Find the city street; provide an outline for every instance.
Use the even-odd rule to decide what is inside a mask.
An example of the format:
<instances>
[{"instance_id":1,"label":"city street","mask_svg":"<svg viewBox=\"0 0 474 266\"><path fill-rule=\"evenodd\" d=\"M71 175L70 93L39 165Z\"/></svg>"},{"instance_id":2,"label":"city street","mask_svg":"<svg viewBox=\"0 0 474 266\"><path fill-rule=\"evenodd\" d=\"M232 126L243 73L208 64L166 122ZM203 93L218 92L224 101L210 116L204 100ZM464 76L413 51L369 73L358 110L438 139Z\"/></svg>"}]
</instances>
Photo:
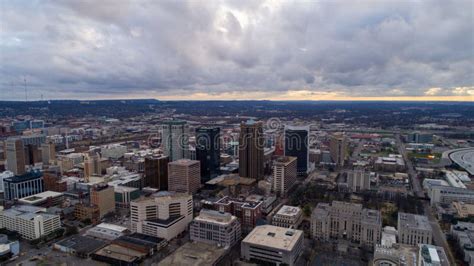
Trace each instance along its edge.
<instances>
[{"instance_id":1,"label":"city street","mask_svg":"<svg viewBox=\"0 0 474 266\"><path fill-rule=\"evenodd\" d=\"M451 264L454 265L455 261L450 248L446 240L445 235L441 229L438 222L428 201L423 200L422 204L423 204L425 214L428 218L432 227L433 239L435 245L440 246L444 248L447 254ZM405 161L407 169L407 172L410 178L414 194L419 197L424 198L425 196L424 192L418 179L412 163L409 159L404 145L399 134L396 134L396 139L399 151Z\"/></svg>"}]
</instances>

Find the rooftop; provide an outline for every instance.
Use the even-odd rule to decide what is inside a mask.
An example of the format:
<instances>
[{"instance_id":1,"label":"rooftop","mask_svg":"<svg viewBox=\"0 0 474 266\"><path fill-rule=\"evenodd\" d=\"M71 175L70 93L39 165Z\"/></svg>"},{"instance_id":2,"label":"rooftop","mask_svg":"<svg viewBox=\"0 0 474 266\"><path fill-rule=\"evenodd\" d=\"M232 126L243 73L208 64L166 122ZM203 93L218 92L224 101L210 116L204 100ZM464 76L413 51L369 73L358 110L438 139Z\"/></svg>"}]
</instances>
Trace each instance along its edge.
<instances>
[{"instance_id":1,"label":"rooftop","mask_svg":"<svg viewBox=\"0 0 474 266\"><path fill-rule=\"evenodd\" d=\"M169 163L169 165L173 165L186 166L190 166L195 164L199 164L200 162L196 160L184 159L180 159Z\"/></svg>"},{"instance_id":2,"label":"rooftop","mask_svg":"<svg viewBox=\"0 0 474 266\"><path fill-rule=\"evenodd\" d=\"M277 211L276 215L287 216L296 216L300 214L301 212L301 208L292 206L284 205Z\"/></svg>"},{"instance_id":3,"label":"rooftop","mask_svg":"<svg viewBox=\"0 0 474 266\"><path fill-rule=\"evenodd\" d=\"M106 242L99 240L79 235L75 235L57 242L57 243L54 244L72 249L73 249L78 253L91 253L106 245Z\"/></svg>"},{"instance_id":4,"label":"rooftop","mask_svg":"<svg viewBox=\"0 0 474 266\"><path fill-rule=\"evenodd\" d=\"M59 197L63 195L63 193L52 191L47 191L43 192L19 199L19 201L27 202L28 203L32 203L39 202L48 198L54 198Z\"/></svg>"},{"instance_id":5,"label":"rooftop","mask_svg":"<svg viewBox=\"0 0 474 266\"><path fill-rule=\"evenodd\" d=\"M431 226L427 217L425 216L407 213L399 212L398 215L399 228L398 228L400 231L400 226L408 227L408 228L412 229L431 230Z\"/></svg>"},{"instance_id":6,"label":"rooftop","mask_svg":"<svg viewBox=\"0 0 474 266\"><path fill-rule=\"evenodd\" d=\"M245 238L242 242L248 243L253 245L257 245L270 247L281 250L290 251L293 249L299 239L303 237L303 231L299 230L290 229L276 226L268 225L262 225L254 228Z\"/></svg>"},{"instance_id":7,"label":"rooftop","mask_svg":"<svg viewBox=\"0 0 474 266\"><path fill-rule=\"evenodd\" d=\"M230 213L221 212L213 210L202 209L200 212L199 216L195 217L194 220L197 221L202 221L214 223L224 224L228 224L237 219L234 215L233 217Z\"/></svg>"},{"instance_id":8,"label":"rooftop","mask_svg":"<svg viewBox=\"0 0 474 266\"><path fill-rule=\"evenodd\" d=\"M95 254L105 257L116 259L130 263L138 261L138 260L146 255L145 253L139 252L135 250L127 248L115 244L111 244L95 252Z\"/></svg>"},{"instance_id":9,"label":"rooftop","mask_svg":"<svg viewBox=\"0 0 474 266\"><path fill-rule=\"evenodd\" d=\"M159 263L160 265L167 266L185 266L189 265L200 266L215 265L223 256L227 250L223 248L218 248L214 245L199 242L188 242L179 248Z\"/></svg>"}]
</instances>

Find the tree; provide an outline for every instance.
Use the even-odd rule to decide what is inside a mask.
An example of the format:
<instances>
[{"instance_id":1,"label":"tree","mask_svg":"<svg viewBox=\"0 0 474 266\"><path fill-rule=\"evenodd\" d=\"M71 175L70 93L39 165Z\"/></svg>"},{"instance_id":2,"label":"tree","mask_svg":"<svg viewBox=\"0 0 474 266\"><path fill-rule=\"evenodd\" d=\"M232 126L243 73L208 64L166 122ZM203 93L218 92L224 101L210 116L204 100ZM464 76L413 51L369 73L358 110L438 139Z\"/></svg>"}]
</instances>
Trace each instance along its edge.
<instances>
[{"instance_id":1,"label":"tree","mask_svg":"<svg viewBox=\"0 0 474 266\"><path fill-rule=\"evenodd\" d=\"M312 210L311 209L309 205L308 204L304 206L303 209L303 213L306 217L310 217L311 215Z\"/></svg>"},{"instance_id":2,"label":"tree","mask_svg":"<svg viewBox=\"0 0 474 266\"><path fill-rule=\"evenodd\" d=\"M75 226L67 226L65 231L65 235L68 236L75 235L73 234L78 234L78 228Z\"/></svg>"}]
</instances>

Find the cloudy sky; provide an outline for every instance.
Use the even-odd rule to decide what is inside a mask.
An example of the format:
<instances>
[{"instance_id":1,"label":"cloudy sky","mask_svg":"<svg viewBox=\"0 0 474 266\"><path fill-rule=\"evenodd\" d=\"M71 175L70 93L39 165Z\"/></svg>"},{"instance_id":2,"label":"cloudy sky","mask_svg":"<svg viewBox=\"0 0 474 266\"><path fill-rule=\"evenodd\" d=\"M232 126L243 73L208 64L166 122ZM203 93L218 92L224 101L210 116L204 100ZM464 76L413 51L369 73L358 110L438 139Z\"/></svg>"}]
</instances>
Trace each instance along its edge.
<instances>
[{"instance_id":1,"label":"cloudy sky","mask_svg":"<svg viewBox=\"0 0 474 266\"><path fill-rule=\"evenodd\" d=\"M29 99L66 99L133 98L183 99L264 99L287 100L364 99L413 99L474 100L474 1L424 0L354 1L350 0L302 1L247 1L243 0L221 1L208 0L180 1L104 1L88 0L68 1L0 0L0 100L21 100L25 99L24 80L27 85Z\"/></svg>"}]
</instances>

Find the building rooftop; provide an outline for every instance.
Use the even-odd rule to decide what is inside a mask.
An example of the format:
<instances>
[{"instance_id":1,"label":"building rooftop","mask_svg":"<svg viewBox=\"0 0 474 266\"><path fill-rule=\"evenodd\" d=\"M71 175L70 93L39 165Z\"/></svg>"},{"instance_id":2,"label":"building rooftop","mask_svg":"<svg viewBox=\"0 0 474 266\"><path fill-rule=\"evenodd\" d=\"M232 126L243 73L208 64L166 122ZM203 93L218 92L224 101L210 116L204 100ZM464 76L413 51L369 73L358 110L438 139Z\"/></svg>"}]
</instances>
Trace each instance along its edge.
<instances>
[{"instance_id":1,"label":"building rooftop","mask_svg":"<svg viewBox=\"0 0 474 266\"><path fill-rule=\"evenodd\" d=\"M427 217L427 216L418 215L414 214L399 212L398 214L398 218L399 226L407 227L412 229L431 230L431 226Z\"/></svg>"},{"instance_id":2,"label":"building rooftop","mask_svg":"<svg viewBox=\"0 0 474 266\"><path fill-rule=\"evenodd\" d=\"M276 226L268 225L262 225L254 228L245 238L242 242L248 243L253 245L257 245L270 247L281 250L290 251L293 249L297 242L300 237L303 237L303 231L299 230L290 229Z\"/></svg>"},{"instance_id":3,"label":"building rooftop","mask_svg":"<svg viewBox=\"0 0 474 266\"><path fill-rule=\"evenodd\" d=\"M286 156L280 156L275 160L274 165L281 165L286 166L293 162L294 161L298 159L296 157Z\"/></svg>"},{"instance_id":4,"label":"building rooftop","mask_svg":"<svg viewBox=\"0 0 474 266\"><path fill-rule=\"evenodd\" d=\"M200 162L196 160L184 159L180 159L169 163L169 165L173 165L186 166L190 166L195 164L199 164Z\"/></svg>"},{"instance_id":5,"label":"building rooftop","mask_svg":"<svg viewBox=\"0 0 474 266\"><path fill-rule=\"evenodd\" d=\"M165 266L186 266L188 265L199 266L216 265L219 260L223 257L227 250L223 248L218 248L214 245L204 243L200 242L188 242L179 248L159 263L160 265Z\"/></svg>"},{"instance_id":6,"label":"building rooftop","mask_svg":"<svg viewBox=\"0 0 474 266\"><path fill-rule=\"evenodd\" d=\"M284 205L277 211L276 215L285 216L289 216L293 217L294 216L298 216L301 212L301 208L292 206Z\"/></svg>"},{"instance_id":7,"label":"building rooftop","mask_svg":"<svg viewBox=\"0 0 474 266\"><path fill-rule=\"evenodd\" d=\"M95 252L97 250L102 247L106 245L106 242L99 240L79 235L75 235L57 242L55 245L66 247L72 249L73 249L78 253L87 254Z\"/></svg>"},{"instance_id":8,"label":"building rooftop","mask_svg":"<svg viewBox=\"0 0 474 266\"><path fill-rule=\"evenodd\" d=\"M54 198L58 197L63 196L63 193L52 191L47 191L43 192L19 199L20 202L24 202L29 204L33 204L38 203L48 198Z\"/></svg>"},{"instance_id":9,"label":"building rooftop","mask_svg":"<svg viewBox=\"0 0 474 266\"><path fill-rule=\"evenodd\" d=\"M194 218L195 221L201 221L213 223L224 224L228 224L236 220L237 218L229 213L212 210L202 209L199 215Z\"/></svg>"},{"instance_id":10,"label":"building rooftop","mask_svg":"<svg viewBox=\"0 0 474 266\"><path fill-rule=\"evenodd\" d=\"M138 261L138 260L143 257L147 255L146 254L132 249L126 248L115 244L111 244L95 252L95 254L101 256L119 260L126 262L131 263Z\"/></svg>"},{"instance_id":11,"label":"building rooftop","mask_svg":"<svg viewBox=\"0 0 474 266\"><path fill-rule=\"evenodd\" d=\"M427 244L419 244L419 254L420 254L419 258L423 263L419 265L431 265L448 266L449 262L445 252L443 248L441 247L436 246Z\"/></svg>"}]
</instances>

